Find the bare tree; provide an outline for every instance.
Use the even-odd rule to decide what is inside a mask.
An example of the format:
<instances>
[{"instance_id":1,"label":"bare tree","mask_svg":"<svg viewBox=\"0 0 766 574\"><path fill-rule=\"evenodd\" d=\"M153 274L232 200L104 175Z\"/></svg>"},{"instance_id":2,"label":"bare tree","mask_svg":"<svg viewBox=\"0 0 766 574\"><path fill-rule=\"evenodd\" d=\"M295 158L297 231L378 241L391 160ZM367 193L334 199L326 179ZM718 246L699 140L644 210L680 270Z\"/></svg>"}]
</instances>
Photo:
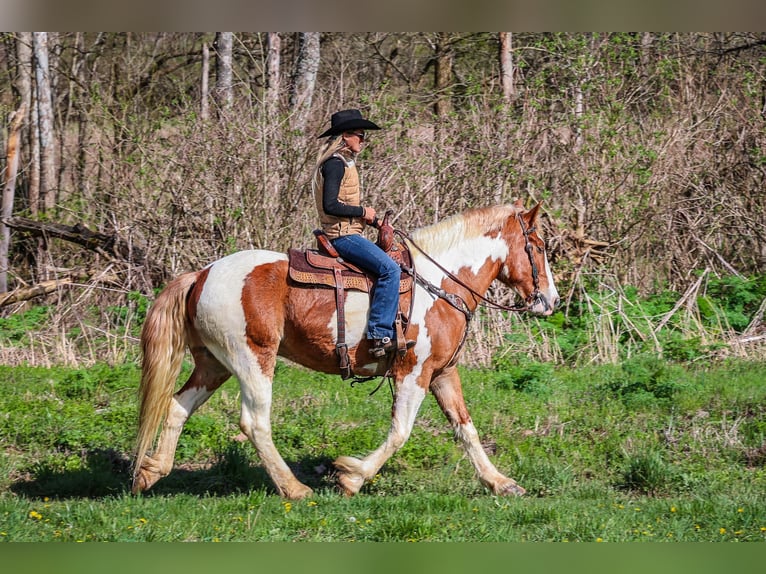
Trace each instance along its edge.
<instances>
[{"instance_id":1,"label":"bare tree","mask_svg":"<svg viewBox=\"0 0 766 574\"><path fill-rule=\"evenodd\" d=\"M209 71L210 51L207 43L203 43L202 50L201 88L200 116L202 120L209 120Z\"/></svg>"},{"instance_id":2,"label":"bare tree","mask_svg":"<svg viewBox=\"0 0 766 574\"><path fill-rule=\"evenodd\" d=\"M442 119L446 117L451 109L451 83L452 79L454 54L450 43L449 34L445 33L438 33L435 48L435 66L434 71L436 98L434 108L437 118Z\"/></svg>"},{"instance_id":3,"label":"bare tree","mask_svg":"<svg viewBox=\"0 0 766 574\"><path fill-rule=\"evenodd\" d=\"M508 101L512 101L516 96L514 81L514 67L512 49L512 32L499 32L499 54L501 78L501 82L504 98Z\"/></svg>"},{"instance_id":4,"label":"bare tree","mask_svg":"<svg viewBox=\"0 0 766 574\"><path fill-rule=\"evenodd\" d=\"M50 79L50 71L48 57L48 36L46 32L33 32L33 47L35 62L36 97L40 151L40 185L42 206L45 211L53 208L56 202L56 174L53 115L53 104Z\"/></svg>"},{"instance_id":5,"label":"bare tree","mask_svg":"<svg viewBox=\"0 0 766 574\"><path fill-rule=\"evenodd\" d=\"M291 127L295 130L304 130L312 101L320 59L320 32L300 32L299 37L299 51L295 66L295 71L290 96L290 106L292 115Z\"/></svg>"},{"instance_id":6,"label":"bare tree","mask_svg":"<svg viewBox=\"0 0 766 574\"><path fill-rule=\"evenodd\" d=\"M271 119L275 118L278 110L279 93L280 83L280 61L281 39L278 33L267 33L266 75L265 110L267 117Z\"/></svg>"},{"instance_id":7,"label":"bare tree","mask_svg":"<svg viewBox=\"0 0 766 574\"><path fill-rule=\"evenodd\" d=\"M217 103L220 110L228 110L232 106L233 100L233 32L217 32L215 42L215 49L217 57L216 62L216 87L215 94Z\"/></svg>"},{"instance_id":8,"label":"bare tree","mask_svg":"<svg viewBox=\"0 0 766 574\"><path fill-rule=\"evenodd\" d=\"M25 106L26 112L29 116L30 127L26 131L26 137L30 167L27 178L27 192L30 212L34 215L37 213L39 204L39 151L37 123L37 108L32 105L34 88L33 79L33 65L32 32L18 32L17 37L17 49L18 71L16 85L21 101Z\"/></svg>"},{"instance_id":9,"label":"bare tree","mask_svg":"<svg viewBox=\"0 0 766 574\"><path fill-rule=\"evenodd\" d=\"M7 158L2 196L2 201L0 205L0 293L5 293L7 289L8 256L10 243L10 230L3 220L12 216L15 193L15 186L19 162L20 144L20 128L25 115L25 103L22 103L20 108L11 116L11 124L7 144Z\"/></svg>"}]
</instances>

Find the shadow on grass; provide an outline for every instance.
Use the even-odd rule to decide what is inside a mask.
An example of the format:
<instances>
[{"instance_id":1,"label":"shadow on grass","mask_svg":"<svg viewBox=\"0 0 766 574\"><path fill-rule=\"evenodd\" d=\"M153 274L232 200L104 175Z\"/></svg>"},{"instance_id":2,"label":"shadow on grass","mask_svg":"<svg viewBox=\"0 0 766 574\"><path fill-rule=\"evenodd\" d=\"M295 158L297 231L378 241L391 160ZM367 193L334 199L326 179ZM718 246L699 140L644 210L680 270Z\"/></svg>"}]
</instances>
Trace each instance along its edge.
<instances>
[{"instance_id":1,"label":"shadow on grass","mask_svg":"<svg viewBox=\"0 0 766 574\"><path fill-rule=\"evenodd\" d=\"M132 479L130 466L131 462L124 454L110 449L99 449L84 452L82 466L74 470L62 470L42 462L29 472L31 477L12 483L10 490L20 496L31 498L50 497L60 499L97 499L116 496L129 493ZM167 476L142 495L147 497L180 494L224 496L262 490L272 494L277 494L273 484L264 469L238 444L220 454L212 464L180 464ZM288 463L298 479L315 490L334 489L335 485L329 471L333 466L328 458L306 458L297 463Z\"/></svg>"}]
</instances>

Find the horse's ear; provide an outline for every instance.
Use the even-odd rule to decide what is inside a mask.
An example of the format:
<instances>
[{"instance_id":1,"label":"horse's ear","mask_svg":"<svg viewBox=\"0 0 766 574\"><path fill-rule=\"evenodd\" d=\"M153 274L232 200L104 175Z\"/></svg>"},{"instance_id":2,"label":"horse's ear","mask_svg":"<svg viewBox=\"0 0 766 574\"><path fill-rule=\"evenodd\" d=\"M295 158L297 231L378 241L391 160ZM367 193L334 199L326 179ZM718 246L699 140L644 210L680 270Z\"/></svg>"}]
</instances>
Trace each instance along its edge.
<instances>
[{"instance_id":1,"label":"horse's ear","mask_svg":"<svg viewBox=\"0 0 766 574\"><path fill-rule=\"evenodd\" d=\"M514 203L513 205L516 207L521 208L523 209L524 205L522 200L519 197Z\"/></svg>"},{"instance_id":2,"label":"horse's ear","mask_svg":"<svg viewBox=\"0 0 766 574\"><path fill-rule=\"evenodd\" d=\"M539 210L541 206L540 202L528 211L524 213L524 217L530 225L535 221L538 215Z\"/></svg>"}]
</instances>

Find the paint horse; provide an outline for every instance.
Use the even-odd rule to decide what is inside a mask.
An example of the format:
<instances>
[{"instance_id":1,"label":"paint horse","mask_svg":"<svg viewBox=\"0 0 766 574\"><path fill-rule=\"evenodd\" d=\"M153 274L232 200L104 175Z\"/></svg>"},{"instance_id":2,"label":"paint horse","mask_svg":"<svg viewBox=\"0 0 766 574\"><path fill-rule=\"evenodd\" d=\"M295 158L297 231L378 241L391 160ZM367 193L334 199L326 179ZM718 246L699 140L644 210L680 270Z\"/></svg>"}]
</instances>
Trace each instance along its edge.
<instances>
[{"instance_id":1,"label":"paint horse","mask_svg":"<svg viewBox=\"0 0 766 574\"><path fill-rule=\"evenodd\" d=\"M179 434L188 418L233 374L239 381L241 392L240 428L254 446L279 495L293 500L312 495L312 489L299 481L282 458L273 441L270 421L274 372L278 355L324 373L340 373L336 356L337 318L333 289L304 288L288 280L288 259L284 254L263 250L247 250L221 258L198 271L184 274L171 281L148 312L140 340L143 352L139 426L132 487L134 494L146 490L171 471ZM414 231L404 239L410 243L416 279L411 301L402 302L402 308L412 307L406 334L416 345L391 361L372 357L365 334L369 304L368 293L349 291L345 300L346 340L353 373L360 376L390 375L394 392L390 430L382 445L362 459L343 455L334 461L339 486L346 495L354 495L410 437L418 410L428 391L432 392L483 484L494 494L524 494L523 488L497 470L484 451L464 400L456 363L470 317L495 278L512 288L525 300L524 311L548 316L559 301L542 240L535 230L539 204L527 212L518 200L516 204L473 209ZM189 380L174 394L174 389L187 345L195 365ZM148 455L160 426L161 431L152 455Z\"/></svg>"}]
</instances>

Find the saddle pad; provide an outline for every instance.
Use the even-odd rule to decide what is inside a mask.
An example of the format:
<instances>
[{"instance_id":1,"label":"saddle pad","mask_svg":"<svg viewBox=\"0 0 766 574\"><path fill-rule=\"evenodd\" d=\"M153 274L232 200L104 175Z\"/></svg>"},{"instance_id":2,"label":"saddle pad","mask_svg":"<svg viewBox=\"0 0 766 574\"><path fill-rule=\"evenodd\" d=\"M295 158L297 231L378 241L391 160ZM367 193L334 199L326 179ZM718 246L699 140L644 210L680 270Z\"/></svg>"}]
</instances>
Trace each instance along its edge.
<instances>
[{"instance_id":1,"label":"saddle pad","mask_svg":"<svg viewBox=\"0 0 766 574\"><path fill-rule=\"evenodd\" d=\"M297 283L308 285L317 285L335 288L334 268L340 268L345 289L351 289L364 292L369 292L372 285L372 280L358 268L346 262L320 253L313 249L301 250L292 248L288 250L289 268L289 277ZM400 281L400 294L409 291L412 286L412 278L408 275L403 275Z\"/></svg>"}]
</instances>

